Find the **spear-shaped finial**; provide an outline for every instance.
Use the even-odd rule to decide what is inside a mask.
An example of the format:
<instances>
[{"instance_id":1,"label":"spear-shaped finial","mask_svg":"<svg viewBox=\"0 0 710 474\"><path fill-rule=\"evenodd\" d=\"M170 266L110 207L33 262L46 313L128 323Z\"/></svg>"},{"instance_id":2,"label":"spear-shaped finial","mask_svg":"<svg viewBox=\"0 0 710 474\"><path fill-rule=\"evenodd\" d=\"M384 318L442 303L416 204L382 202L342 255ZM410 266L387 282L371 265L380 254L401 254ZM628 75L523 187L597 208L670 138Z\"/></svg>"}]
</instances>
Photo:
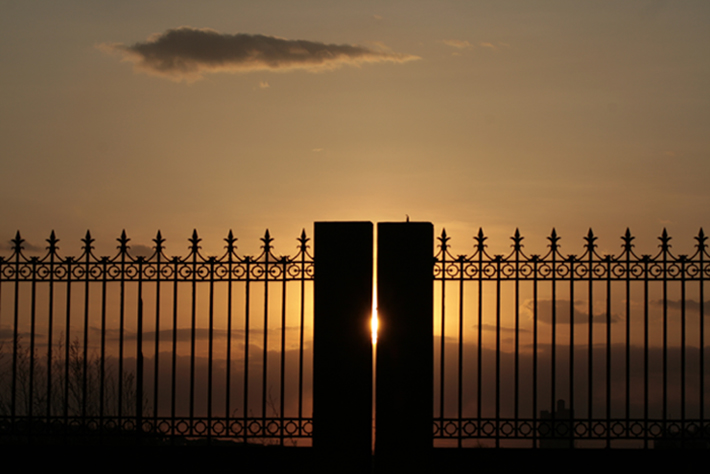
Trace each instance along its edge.
<instances>
[{"instance_id":1,"label":"spear-shaped finial","mask_svg":"<svg viewBox=\"0 0 710 474\"><path fill-rule=\"evenodd\" d=\"M131 248L127 245L130 240L131 239L127 238L126 232L124 228L121 235L117 240L119 242L119 246L117 247L122 254L126 254L129 248Z\"/></svg>"},{"instance_id":2,"label":"spear-shaped finial","mask_svg":"<svg viewBox=\"0 0 710 474\"><path fill-rule=\"evenodd\" d=\"M551 242L549 246L554 253L559 247L558 243L560 239L557 234L555 228L553 228L550 236L546 238Z\"/></svg>"},{"instance_id":3,"label":"spear-shaped finial","mask_svg":"<svg viewBox=\"0 0 710 474\"><path fill-rule=\"evenodd\" d=\"M160 229L159 231L158 229L156 237L152 240L155 244L154 250L155 248L156 252L156 253L160 254L165 247L164 246L165 239L163 238Z\"/></svg>"},{"instance_id":4,"label":"spear-shaped finial","mask_svg":"<svg viewBox=\"0 0 710 474\"><path fill-rule=\"evenodd\" d=\"M442 230L441 236L437 238L440 242L439 246L444 253L446 252L449 247L448 241L450 240L450 236L449 238L444 227Z\"/></svg>"},{"instance_id":5,"label":"spear-shaped finial","mask_svg":"<svg viewBox=\"0 0 710 474\"><path fill-rule=\"evenodd\" d=\"M510 246L512 246L515 252L519 252L523 246L521 243L524 238L524 237L521 236L518 228L517 227L514 234L515 235L510 238L512 239L514 243Z\"/></svg>"},{"instance_id":6,"label":"spear-shaped finial","mask_svg":"<svg viewBox=\"0 0 710 474\"><path fill-rule=\"evenodd\" d=\"M302 229L302 232L300 236L297 240L299 243L299 247L298 247L301 253L305 253L308 247L307 242L310 240L306 235L305 229Z\"/></svg>"},{"instance_id":7,"label":"spear-shaped finial","mask_svg":"<svg viewBox=\"0 0 710 474\"><path fill-rule=\"evenodd\" d=\"M265 244L260 247L264 249L264 252L268 254L271 250L272 248L271 243L275 239L271 238L271 237L268 229L266 229L264 237L263 236L260 240Z\"/></svg>"},{"instance_id":8,"label":"spear-shaped finial","mask_svg":"<svg viewBox=\"0 0 710 474\"><path fill-rule=\"evenodd\" d=\"M83 248L86 253L90 253L93 248L94 248L92 244L95 240L92 237L89 230L86 231L85 237L81 240L84 244L82 248Z\"/></svg>"},{"instance_id":9,"label":"spear-shaped finial","mask_svg":"<svg viewBox=\"0 0 710 474\"><path fill-rule=\"evenodd\" d=\"M668 234L666 228L664 228L661 236L657 238L662 242L659 246L660 247L662 252L667 252L671 246L668 242L672 239Z\"/></svg>"},{"instance_id":10,"label":"spear-shaped finial","mask_svg":"<svg viewBox=\"0 0 710 474\"><path fill-rule=\"evenodd\" d=\"M46 241L49 245L47 248L50 254L56 253L56 252L58 248L57 244L59 240L59 239L56 238L54 230L52 230L50 236Z\"/></svg>"},{"instance_id":11,"label":"spear-shaped finial","mask_svg":"<svg viewBox=\"0 0 710 474\"><path fill-rule=\"evenodd\" d=\"M21 245L25 242L24 241L20 235L20 231L18 230L14 239L10 240L13 245L13 251L18 254L21 253L22 249L25 248Z\"/></svg>"},{"instance_id":12,"label":"spear-shaped finial","mask_svg":"<svg viewBox=\"0 0 710 474\"><path fill-rule=\"evenodd\" d=\"M590 253L598 246L594 243L597 239L597 238L594 234L591 228L589 228L588 233L583 239L584 239L586 243L585 246Z\"/></svg>"},{"instance_id":13,"label":"spear-shaped finial","mask_svg":"<svg viewBox=\"0 0 710 474\"><path fill-rule=\"evenodd\" d=\"M187 240L191 243L191 244L189 248L193 253L197 253L200 248L199 243L202 239L198 237L198 235L196 229L193 229L192 237Z\"/></svg>"},{"instance_id":14,"label":"spear-shaped finial","mask_svg":"<svg viewBox=\"0 0 710 474\"><path fill-rule=\"evenodd\" d=\"M630 252L631 250L634 246L631 242L636 238L631 235L629 228L627 228L624 236L620 237L623 241L622 247L626 252Z\"/></svg>"},{"instance_id":15,"label":"spear-shaped finial","mask_svg":"<svg viewBox=\"0 0 710 474\"><path fill-rule=\"evenodd\" d=\"M482 251L487 245L484 244L485 240L487 240L487 237L485 237L482 228L481 229L480 227L477 235L473 237L476 242L475 247L480 251Z\"/></svg>"},{"instance_id":16,"label":"spear-shaped finial","mask_svg":"<svg viewBox=\"0 0 710 474\"><path fill-rule=\"evenodd\" d=\"M699 235L695 237L696 242L697 240L697 244L696 246L701 252L704 251L707 246L707 244L705 243L707 239L702 228L701 227L698 234Z\"/></svg>"},{"instance_id":17,"label":"spear-shaped finial","mask_svg":"<svg viewBox=\"0 0 710 474\"><path fill-rule=\"evenodd\" d=\"M236 248L235 243L238 239L233 236L233 232L230 228L228 235L224 240L227 244L225 248L226 248L229 254L233 253L234 249Z\"/></svg>"}]
</instances>

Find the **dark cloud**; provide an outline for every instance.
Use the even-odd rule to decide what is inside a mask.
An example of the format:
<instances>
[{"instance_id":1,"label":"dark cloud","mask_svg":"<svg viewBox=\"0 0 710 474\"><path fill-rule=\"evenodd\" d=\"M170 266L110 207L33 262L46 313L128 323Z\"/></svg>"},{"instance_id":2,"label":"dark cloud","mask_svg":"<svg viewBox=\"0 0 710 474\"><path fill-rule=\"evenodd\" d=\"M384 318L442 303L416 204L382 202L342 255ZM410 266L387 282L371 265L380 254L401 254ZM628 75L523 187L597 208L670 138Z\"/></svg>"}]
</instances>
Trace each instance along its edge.
<instances>
[{"instance_id":1,"label":"dark cloud","mask_svg":"<svg viewBox=\"0 0 710 474\"><path fill-rule=\"evenodd\" d=\"M192 81L202 78L205 73L224 72L240 72L258 70L269 70L278 71L294 69L304 69L314 71L330 70L346 65L380 62L404 62L420 58L415 56L391 52L383 47L372 48L354 45L340 45L301 40L289 40L271 36L243 34L223 34L211 29L201 29L184 26L153 35L144 42L139 42L129 46L121 43L104 43L97 46L101 51L120 54L125 61L133 62L137 70L179 81Z\"/></svg>"},{"instance_id":2,"label":"dark cloud","mask_svg":"<svg viewBox=\"0 0 710 474\"><path fill-rule=\"evenodd\" d=\"M685 299L685 306L686 310L698 312L700 308L700 302L696 300L692 299ZM683 300L667 300L667 307L670 308L680 310L683 305ZM703 306L704 316L710 316L710 301L703 301ZM652 302L655 306L663 306L663 300L659 299Z\"/></svg>"},{"instance_id":3,"label":"dark cloud","mask_svg":"<svg viewBox=\"0 0 710 474\"><path fill-rule=\"evenodd\" d=\"M555 318L557 324L570 324L570 300L558 299L555 303ZM537 304L538 320L548 324L552 324L552 300L538 300ZM580 301L574 301L573 306L573 320L574 324L588 324L589 320L589 313L584 311L580 311L580 308L587 308L587 304ZM593 324L600 323L606 323L607 317L606 313L601 313L597 314L593 314L592 319ZM527 300L523 308L532 319L534 312L534 300ZM610 323L616 323L622 320L617 314L610 314Z\"/></svg>"}]
</instances>

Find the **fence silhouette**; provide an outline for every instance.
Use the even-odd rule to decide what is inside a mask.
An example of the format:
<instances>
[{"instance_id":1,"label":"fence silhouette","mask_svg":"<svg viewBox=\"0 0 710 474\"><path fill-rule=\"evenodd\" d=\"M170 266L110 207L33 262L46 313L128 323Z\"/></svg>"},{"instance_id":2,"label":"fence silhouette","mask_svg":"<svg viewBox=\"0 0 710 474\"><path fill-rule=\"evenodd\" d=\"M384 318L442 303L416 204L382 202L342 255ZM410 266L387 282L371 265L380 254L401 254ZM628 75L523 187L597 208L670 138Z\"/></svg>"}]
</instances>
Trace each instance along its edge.
<instances>
[{"instance_id":1,"label":"fence silhouette","mask_svg":"<svg viewBox=\"0 0 710 474\"><path fill-rule=\"evenodd\" d=\"M191 236L186 257L168 257L159 231L151 255L134 255L124 231L113 257L95 256L91 234L84 236L80 257L63 257L53 232L43 256L27 256L19 232L12 241L12 253L0 261L0 441L72 435L141 437L166 442L199 438L320 447L370 456L372 430L372 347L366 330L372 298L372 223L316 223L316 245L302 232L292 256L277 256L268 230L261 239L261 252L257 257L239 255L232 231L225 239L225 252L219 257L203 256L197 231ZM590 229L580 255L563 255L559 237L553 229L546 255L528 255L516 230L509 255L488 255L484 233L477 233L472 255L452 255L450 237L442 230L433 258L433 226L421 223L380 224L377 267L381 328L377 349L377 453L435 446L556 447L707 447L710 431L706 417L705 287L710 275L707 237L700 230L693 255L674 255L665 229L656 255L635 255L632 234L627 230L618 255L600 255Z\"/></svg>"},{"instance_id":2,"label":"fence silhouette","mask_svg":"<svg viewBox=\"0 0 710 474\"><path fill-rule=\"evenodd\" d=\"M657 255L636 255L630 230L621 237L621 252L617 255L599 255L593 230L585 236L582 255L563 255L559 237L553 228L546 255L525 255L521 235L515 230L509 255L488 255L482 229L474 238L474 253L454 257L450 252L450 238L444 230L439 237L434 276L438 296L437 321L439 333L437 352L435 438L440 441L455 440L455 446L465 446L467 440L492 440L494 446L578 447L658 447L680 443L707 447L710 429L706 422L705 289L710 272L705 233L699 230L693 256L672 254L670 238L664 228Z\"/></svg>"},{"instance_id":3,"label":"fence silhouette","mask_svg":"<svg viewBox=\"0 0 710 474\"><path fill-rule=\"evenodd\" d=\"M67 434L115 435L140 434L157 439L203 437L235 438L245 441L276 439L279 443L312 437L310 371L303 368L311 363L313 261L305 231L300 235L294 257L276 256L268 229L261 239L261 253L255 257L237 255L236 239L230 230L222 257L203 257L196 230L189 240L189 254L184 257L167 257L161 232L156 235L151 256L133 256L125 230L118 240L118 252L112 258L93 255L93 239L87 231L79 257L62 257L53 231L44 256L25 256L19 231L12 241L13 254L0 260L0 329L4 332L0 376L0 421L3 435L37 437Z\"/></svg>"}]
</instances>

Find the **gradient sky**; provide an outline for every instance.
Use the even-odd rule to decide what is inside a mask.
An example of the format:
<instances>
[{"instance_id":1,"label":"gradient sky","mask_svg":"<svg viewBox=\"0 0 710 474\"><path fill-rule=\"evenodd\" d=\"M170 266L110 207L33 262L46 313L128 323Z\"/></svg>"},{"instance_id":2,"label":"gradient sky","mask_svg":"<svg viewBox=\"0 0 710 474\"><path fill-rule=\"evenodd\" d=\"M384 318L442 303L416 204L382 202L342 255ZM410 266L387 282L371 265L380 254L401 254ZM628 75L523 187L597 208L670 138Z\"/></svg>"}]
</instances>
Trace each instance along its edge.
<instances>
[{"instance_id":1,"label":"gradient sky","mask_svg":"<svg viewBox=\"0 0 710 474\"><path fill-rule=\"evenodd\" d=\"M552 226L562 237L562 253L582 253L582 237L590 226L599 234L600 252L619 253L620 235L630 226L640 253L655 253L660 230L667 226L676 253L690 253L699 227L710 230L710 5L708 1L372 1L350 2L300 1L22 1L0 0L0 140L3 184L0 188L0 238L6 242L18 228L31 245L41 245L54 228L64 256L79 254L79 238L91 228L100 253L112 253L116 238L124 227L134 244L148 245L159 228L167 239L167 254L185 254L192 228L199 229L205 253L219 253L228 229L235 230L241 255L258 253L258 238L268 226L275 238L276 253L295 253L296 236L316 220L429 220L452 235L453 253L471 253L472 235L483 226L492 252L508 252L510 235L519 227L529 253L542 253ZM172 50L158 48L171 30L183 34ZM256 40L259 56L242 57Z\"/></svg>"}]
</instances>

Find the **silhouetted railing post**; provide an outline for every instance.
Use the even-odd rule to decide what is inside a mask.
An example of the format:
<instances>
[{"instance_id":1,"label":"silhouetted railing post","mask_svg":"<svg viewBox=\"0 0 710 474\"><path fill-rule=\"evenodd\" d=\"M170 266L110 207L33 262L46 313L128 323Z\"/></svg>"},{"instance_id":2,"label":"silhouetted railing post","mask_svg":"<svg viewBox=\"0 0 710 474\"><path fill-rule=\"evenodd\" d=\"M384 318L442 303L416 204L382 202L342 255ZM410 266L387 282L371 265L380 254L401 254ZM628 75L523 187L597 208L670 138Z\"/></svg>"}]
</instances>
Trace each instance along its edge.
<instances>
[{"instance_id":1,"label":"silhouetted railing post","mask_svg":"<svg viewBox=\"0 0 710 474\"><path fill-rule=\"evenodd\" d=\"M428 472L432 448L433 402L433 227L431 223L406 223L378 223L378 313L379 325L377 349L376 396L376 463L378 472Z\"/></svg>"},{"instance_id":2,"label":"silhouetted railing post","mask_svg":"<svg viewBox=\"0 0 710 474\"><path fill-rule=\"evenodd\" d=\"M313 446L318 454L317 460L324 463L323 472L365 472L370 468L372 443L372 346L370 324L372 305L373 273L373 227L371 222L316 222L315 226L314 257L315 272L314 293L314 360L313 391Z\"/></svg>"}]
</instances>

